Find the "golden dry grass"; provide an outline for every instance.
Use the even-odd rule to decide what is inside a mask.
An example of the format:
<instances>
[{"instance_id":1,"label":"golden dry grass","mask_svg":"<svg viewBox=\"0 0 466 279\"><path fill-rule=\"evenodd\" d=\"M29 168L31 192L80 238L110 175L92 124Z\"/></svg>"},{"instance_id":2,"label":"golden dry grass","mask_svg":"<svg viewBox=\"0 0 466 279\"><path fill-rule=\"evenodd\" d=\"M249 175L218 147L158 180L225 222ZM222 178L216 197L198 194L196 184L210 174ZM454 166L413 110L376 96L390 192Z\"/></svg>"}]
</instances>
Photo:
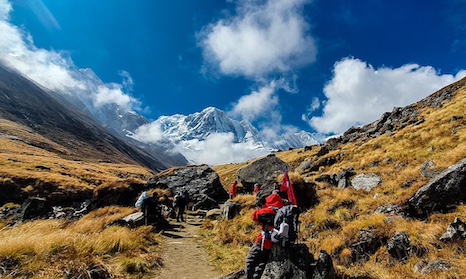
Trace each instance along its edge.
<instances>
[{"instance_id":1,"label":"golden dry grass","mask_svg":"<svg viewBox=\"0 0 466 279\"><path fill-rule=\"evenodd\" d=\"M161 238L152 232L152 227L143 227L133 230L123 227L109 225L113 222L133 212L130 208L107 207L90 213L76 222L57 220L34 221L11 227L11 220L0 220L0 278L88 278L91 271L105 270L114 278L153 278L160 266L158 247ZM44 186L71 195L78 193L98 191L102 189L114 190L119 187L126 187L132 183L143 183L153 176L153 172L141 166L125 164L114 164L85 159L70 160L69 152L61 146L39 135L24 127L5 120L0 120L0 189L4 185L20 185L24 194L33 195L42 191ZM10 209L19 208L18 204L6 203L1 209Z\"/></svg>"},{"instance_id":2,"label":"golden dry grass","mask_svg":"<svg viewBox=\"0 0 466 279\"><path fill-rule=\"evenodd\" d=\"M152 227L141 227L134 229L110 225L115 221L131 213L135 209L112 207L106 207L90 213L75 223L61 220L47 220L29 222L16 227L1 229L0 234L0 267L2 267L2 278L87 278L88 271L98 268L106 270L116 278L152 278L160 264L158 249L160 237L152 232Z\"/></svg>"},{"instance_id":3,"label":"golden dry grass","mask_svg":"<svg viewBox=\"0 0 466 279\"><path fill-rule=\"evenodd\" d=\"M425 162L431 161L436 165L431 169L439 172L466 157L466 92L463 87L457 93L452 101L445 104L442 109L424 108L420 109L420 119L426 120L420 124L409 126L392 134L386 134L364 142L358 141L341 146L322 158L338 158L334 165L323 167L317 172L301 173L296 178L311 182L316 178L324 174L332 175L351 167L357 174L366 173L377 173L382 179L382 184L368 193L350 189L340 190L330 186L318 183L316 188L320 203L308 211L301 214L300 241L306 243L312 253L317 254L322 249L332 254L338 275L349 279L361 276L368 278L466 278L466 257L464 243L444 244L438 240L456 216L466 222L466 206L459 206L455 212L447 214L432 214L427 221L407 219L394 215L374 214L375 210L381 206L393 204L402 205L421 187L430 180L422 176L420 169ZM351 264L351 252L348 247L357 241L359 230L369 230L386 242L395 232L404 232L409 236L412 247L412 254L407 262L399 262L390 257L384 245L365 264ZM246 215L233 220L211 224L206 237L214 242L221 243L211 253L230 249L230 243L238 244L241 248L254 238L250 234L254 232L254 226ZM292 170L305 160L317 161L318 146L309 151L301 149L277 153L276 156L290 165ZM428 260L443 259L455 266L451 270L424 275L414 274L414 266L422 259ZM230 181L236 174L239 167L228 165L215 167L223 181ZM237 260L243 263L247 250L239 250ZM224 263L233 264L235 260L229 259ZM368 167L375 162L379 163L375 166ZM246 210L243 214L252 214Z\"/></svg>"}]
</instances>

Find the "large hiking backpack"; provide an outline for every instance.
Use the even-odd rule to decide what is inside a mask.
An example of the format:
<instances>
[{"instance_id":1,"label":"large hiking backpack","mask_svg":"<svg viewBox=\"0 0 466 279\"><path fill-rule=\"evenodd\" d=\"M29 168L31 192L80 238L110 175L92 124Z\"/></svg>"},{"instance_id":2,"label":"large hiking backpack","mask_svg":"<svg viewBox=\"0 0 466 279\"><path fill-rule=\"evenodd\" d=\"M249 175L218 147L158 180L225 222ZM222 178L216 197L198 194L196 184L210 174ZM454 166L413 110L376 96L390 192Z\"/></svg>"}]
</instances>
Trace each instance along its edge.
<instances>
[{"instance_id":1,"label":"large hiking backpack","mask_svg":"<svg viewBox=\"0 0 466 279\"><path fill-rule=\"evenodd\" d=\"M178 192L174 197L174 204L173 202L174 207L185 207L188 201L188 198L186 193L182 191L180 192Z\"/></svg>"},{"instance_id":2,"label":"large hiking backpack","mask_svg":"<svg viewBox=\"0 0 466 279\"><path fill-rule=\"evenodd\" d=\"M287 246L296 242L298 236L299 224L299 216L301 212L299 208L295 206L291 205L286 205L277 211L277 213L274 219L274 227L281 233L275 238L279 238L281 240L282 246Z\"/></svg>"}]
</instances>

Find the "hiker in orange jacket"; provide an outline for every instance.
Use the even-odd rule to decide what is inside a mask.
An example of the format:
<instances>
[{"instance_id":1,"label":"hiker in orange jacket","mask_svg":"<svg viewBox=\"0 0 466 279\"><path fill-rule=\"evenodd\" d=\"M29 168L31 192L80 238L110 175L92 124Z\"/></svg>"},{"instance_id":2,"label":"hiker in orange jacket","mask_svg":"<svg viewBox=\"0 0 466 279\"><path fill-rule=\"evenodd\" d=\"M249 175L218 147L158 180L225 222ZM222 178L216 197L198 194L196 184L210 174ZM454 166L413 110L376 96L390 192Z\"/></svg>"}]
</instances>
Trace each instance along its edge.
<instances>
[{"instance_id":1,"label":"hiker in orange jacket","mask_svg":"<svg viewBox=\"0 0 466 279\"><path fill-rule=\"evenodd\" d=\"M229 192L229 198L232 199L237 196L237 181L235 181L230 185Z\"/></svg>"},{"instance_id":2,"label":"hiker in orange jacket","mask_svg":"<svg viewBox=\"0 0 466 279\"><path fill-rule=\"evenodd\" d=\"M245 273L247 279L260 278L268 261L273 242L272 243L271 235L274 229L273 223L277 210L283 207L283 202L281 197L277 193L273 193L267 197L265 205L260 209L254 211L252 215L252 220L262 225L261 233L257 236L254 244L251 248L247 256L246 261Z\"/></svg>"}]
</instances>

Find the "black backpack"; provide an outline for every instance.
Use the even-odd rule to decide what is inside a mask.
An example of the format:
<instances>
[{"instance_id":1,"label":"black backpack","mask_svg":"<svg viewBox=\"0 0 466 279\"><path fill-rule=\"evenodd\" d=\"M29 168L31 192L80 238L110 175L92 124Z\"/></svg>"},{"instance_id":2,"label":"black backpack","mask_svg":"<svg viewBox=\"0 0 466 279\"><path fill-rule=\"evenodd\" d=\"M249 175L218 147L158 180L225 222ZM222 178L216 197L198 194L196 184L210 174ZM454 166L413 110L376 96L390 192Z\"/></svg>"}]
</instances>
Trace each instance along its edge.
<instances>
[{"instance_id":1,"label":"black backpack","mask_svg":"<svg viewBox=\"0 0 466 279\"><path fill-rule=\"evenodd\" d=\"M286 223L288 227L288 238L283 239L282 243L286 246L292 244L296 242L298 236L299 224L299 216L301 211L298 207L291 205L286 205L278 210L276 215L274 219L274 228L279 229L282 223Z\"/></svg>"}]
</instances>

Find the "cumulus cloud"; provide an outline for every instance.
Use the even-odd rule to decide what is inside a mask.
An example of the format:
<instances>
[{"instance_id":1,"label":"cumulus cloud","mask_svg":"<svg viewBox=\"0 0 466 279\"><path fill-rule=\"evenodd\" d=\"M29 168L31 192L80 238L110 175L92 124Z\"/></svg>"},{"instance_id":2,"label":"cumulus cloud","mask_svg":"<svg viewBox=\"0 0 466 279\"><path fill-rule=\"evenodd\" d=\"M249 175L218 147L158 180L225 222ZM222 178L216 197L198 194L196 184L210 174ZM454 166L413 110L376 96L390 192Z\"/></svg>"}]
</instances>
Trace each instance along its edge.
<instances>
[{"instance_id":1,"label":"cumulus cloud","mask_svg":"<svg viewBox=\"0 0 466 279\"><path fill-rule=\"evenodd\" d=\"M0 63L15 70L44 87L58 93L80 95L80 99L89 99L91 104L96 107L108 104L116 104L130 110L137 110L140 103L128 94L128 90L131 90L132 80L128 73L122 71L123 84L111 83L107 84L103 82L95 75L90 76L86 75L75 66L69 55L65 52L54 51L37 48L34 44L32 36L25 31L10 23L10 14L12 11L12 6L10 2L6 0L0 0ZM38 4L33 5L36 13L40 13L42 20L47 20L54 26L59 29L58 23L42 2Z\"/></svg>"},{"instance_id":2,"label":"cumulus cloud","mask_svg":"<svg viewBox=\"0 0 466 279\"><path fill-rule=\"evenodd\" d=\"M259 149L251 142L235 143L233 133L216 133L209 136L206 140L202 141L194 140L182 143L185 145L190 145L189 149L181 145L178 146L179 151L190 161L197 164L204 163L212 166L230 163L237 163L244 162L253 158L264 156L270 152L263 149Z\"/></svg>"},{"instance_id":3,"label":"cumulus cloud","mask_svg":"<svg viewBox=\"0 0 466 279\"><path fill-rule=\"evenodd\" d=\"M327 134L338 134L355 125L367 124L378 119L385 112L390 111L395 107L402 107L418 101L445 86L466 76L466 71L460 71L455 75L441 74L432 67L409 64L396 68L383 67L376 69L371 65L358 59L349 57L334 64L333 77L323 89L327 100L324 101L323 116L309 118L304 116L312 127L319 132Z\"/></svg>"},{"instance_id":4,"label":"cumulus cloud","mask_svg":"<svg viewBox=\"0 0 466 279\"><path fill-rule=\"evenodd\" d=\"M309 1L303 0L282 0L252 1L239 1L236 15L230 18L222 19L206 27L200 35L200 44L204 51L204 57L206 61L226 75L239 75L254 79L260 78L272 73L281 73L290 71L314 61L316 56L316 48L313 38L307 34L309 27L302 14L303 6Z\"/></svg>"},{"instance_id":5,"label":"cumulus cloud","mask_svg":"<svg viewBox=\"0 0 466 279\"><path fill-rule=\"evenodd\" d=\"M251 92L249 95L242 96L234 105L230 112L233 115L238 116L245 120L250 121L250 122L255 120L259 117L267 114L275 108L278 103L278 98L275 93L276 89L275 83L271 81L271 83L267 85L260 88L256 91Z\"/></svg>"},{"instance_id":6,"label":"cumulus cloud","mask_svg":"<svg viewBox=\"0 0 466 279\"><path fill-rule=\"evenodd\" d=\"M135 132L134 138L142 142L147 143L156 143L162 140L163 138L163 134L162 129L160 123L156 122L151 122L151 123L143 125L137 128Z\"/></svg>"}]
</instances>

